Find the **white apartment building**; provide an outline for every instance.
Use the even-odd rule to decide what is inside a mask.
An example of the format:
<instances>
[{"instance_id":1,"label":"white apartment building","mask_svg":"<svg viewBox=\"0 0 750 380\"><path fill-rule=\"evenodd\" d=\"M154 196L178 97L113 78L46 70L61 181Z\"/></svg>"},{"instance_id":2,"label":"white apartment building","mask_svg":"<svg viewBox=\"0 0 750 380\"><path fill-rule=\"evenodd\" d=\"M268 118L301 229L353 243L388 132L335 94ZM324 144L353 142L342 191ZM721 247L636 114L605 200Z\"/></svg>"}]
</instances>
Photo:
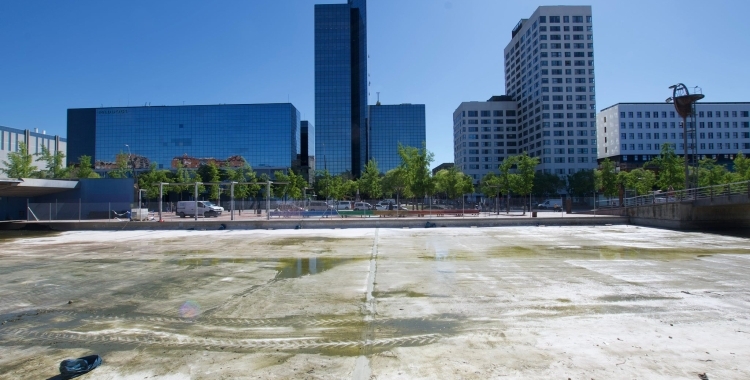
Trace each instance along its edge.
<instances>
[{"instance_id":1,"label":"white apartment building","mask_svg":"<svg viewBox=\"0 0 750 380\"><path fill-rule=\"evenodd\" d=\"M42 146L46 146L49 151L54 154L59 151L66 153L67 147L67 140L56 135L47 135L45 130L39 133L37 129L31 130L24 130L0 126L0 166L3 166L2 161L8 161L8 153L19 151L19 143L26 143L29 152L33 157L33 164L39 169L43 169L46 163L35 160L39 157L35 154L41 154L42 150ZM1 177L6 175L4 173L0 173ZM65 166L65 161L62 165Z\"/></svg>"},{"instance_id":2,"label":"white apartment building","mask_svg":"<svg viewBox=\"0 0 750 380\"><path fill-rule=\"evenodd\" d=\"M476 184L483 176L491 172L498 173L498 168L501 162L509 155L519 154L517 128L517 103L507 96L494 96L485 102L476 101L468 102L462 102L453 114L454 158L455 165L464 173L471 176Z\"/></svg>"},{"instance_id":3,"label":"white apartment building","mask_svg":"<svg viewBox=\"0 0 750 380\"><path fill-rule=\"evenodd\" d=\"M673 144L678 155L683 155L685 151L682 120L676 112L672 103L619 103L599 111L597 118L597 127L598 133L597 146L599 159L608 158L626 169L642 166L643 163L658 155L663 144L668 143ZM730 102L720 103L700 102L695 104L695 113L697 152L700 157L707 156L716 159L722 164L733 160L736 154L741 151L745 154L750 153L750 102ZM694 126L688 118L688 129L692 130Z\"/></svg>"},{"instance_id":4,"label":"white apartment building","mask_svg":"<svg viewBox=\"0 0 750 380\"><path fill-rule=\"evenodd\" d=\"M571 174L579 170L596 168L597 151L596 140L596 111L592 14L590 6L541 6L527 19L522 19L512 31L512 41L504 48L506 93L517 102L517 114L518 130L516 141L518 150L540 158L539 170L560 175Z\"/></svg>"}]
</instances>

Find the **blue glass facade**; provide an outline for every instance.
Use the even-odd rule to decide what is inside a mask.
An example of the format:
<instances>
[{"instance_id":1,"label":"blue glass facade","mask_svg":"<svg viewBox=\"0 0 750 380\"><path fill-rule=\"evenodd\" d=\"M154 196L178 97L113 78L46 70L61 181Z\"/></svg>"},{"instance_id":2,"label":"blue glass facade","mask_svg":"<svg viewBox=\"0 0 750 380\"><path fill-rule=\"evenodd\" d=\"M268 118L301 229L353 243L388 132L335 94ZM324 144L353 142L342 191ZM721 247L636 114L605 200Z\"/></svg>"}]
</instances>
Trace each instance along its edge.
<instances>
[{"instance_id":1,"label":"blue glass facade","mask_svg":"<svg viewBox=\"0 0 750 380\"><path fill-rule=\"evenodd\" d=\"M156 163L158 168L168 169L173 167L173 159L187 157L202 159L212 158L225 160L233 156L242 156L249 164L258 169L265 167L286 168L296 166L301 147L300 140L300 113L292 104L219 105L104 108L77 110L68 110L68 136L84 135L93 136L94 145L88 143L73 147L75 152L92 156L95 163L100 167L115 161L117 154L130 152L133 156L144 157L151 163ZM88 115L93 113L96 117L82 119L76 115L83 114Z\"/></svg>"},{"instance_id":2,"label":"blue glass facade","mask_svg":"<svg viewBox=\"0 0 750 380\"><path fill-rule=\"evenodd\" d=\"M323 168L318 164L318 169L326 169L333 174L349 173L358 178L366 161L366 136L365 129L367 117L367 61L366 0L349 0L347 4L315 4L315 126L315 136L317 159L322 160Z\"/></svg>"},{"instance_id":3,"label":"blue glass facade","mask_svg":"<svg viewBox=\"0 0 750 380\"><path fill-rule=\"evenodd\" d=\"M420 148L426 141L425 104L403 104L401 105L375 105L369 107L369 145L368 150L369 158L377 160L379 170L384 173L400 165L400 157L398 153L398 144Z\"/></svg>"}]
</instances>

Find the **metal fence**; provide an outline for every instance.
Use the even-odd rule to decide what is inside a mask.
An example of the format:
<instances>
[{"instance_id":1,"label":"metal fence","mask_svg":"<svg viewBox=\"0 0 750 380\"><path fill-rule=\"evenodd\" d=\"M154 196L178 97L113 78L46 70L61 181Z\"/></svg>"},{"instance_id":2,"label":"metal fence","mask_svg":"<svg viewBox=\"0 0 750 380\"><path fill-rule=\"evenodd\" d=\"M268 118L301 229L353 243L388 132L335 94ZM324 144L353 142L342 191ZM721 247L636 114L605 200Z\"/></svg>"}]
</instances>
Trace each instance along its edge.
<instances>
[{"instance_id":1,"label":"metal fence","mask_svg":"<svg viewBox=\"0 0 750 380\"><path fill-rule=\"evenodd\" d=\"M350 203L349 210L339 206L340 201L288 200L271 197L260 197L241 199L223 199L212 204L224 208L220 213L201 215L186 215L181 217L177 212L178 200L142 200L139 208L137 203L111 202L88 202L81 200L70 202L27 203L26 221L78 221L95 220L116 222L133 220L150 221L174 221L195 219L200 220L258 220L284 218L289 219L347 217L443 217L447 216L470 217L482 216L486 217L527 214L531 211L538 211L537 205L548 198L534 196L529 203L529 197L520 197L485 199L480 202L471 202L459 200L429 199L416 201L412 199L399 199L398 204L391 207L381 207L374 209L382 200L374 199L357 201L345 200ZM594 202L592 197L573 198L573 209L579 211L592 209ZM372 206L369 210L363 207L356 202L364 202ZM181 200L194 202L193 198ZM208 202L199 198L198 202Z\"/></svg>"},{"instance_id":2,"label":"metal fence","mask_svg":"<svg viewBox=\"0 0 750 380\"><path fill-rule=\"evenodd\" d=\"M661 191L641 196L626 198L623 201L623 207L633 207L649 205L698 200L703 199L710 199L724 197L741 196L739 195L750 196L750 181L739 182L689 189L674 191Z\"/></svg>"}]
</instances>

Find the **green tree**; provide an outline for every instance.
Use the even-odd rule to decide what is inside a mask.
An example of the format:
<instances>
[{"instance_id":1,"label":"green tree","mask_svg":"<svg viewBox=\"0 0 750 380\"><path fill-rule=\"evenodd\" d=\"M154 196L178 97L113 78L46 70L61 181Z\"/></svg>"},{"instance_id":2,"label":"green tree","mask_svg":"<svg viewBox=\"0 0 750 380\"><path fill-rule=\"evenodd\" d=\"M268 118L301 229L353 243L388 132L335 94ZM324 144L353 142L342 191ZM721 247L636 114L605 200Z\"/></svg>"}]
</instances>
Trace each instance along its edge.
<instances>
[{"instance_id":1,"label":"green tree","mask_svg":"<svg viewBox=\"0 0 750 380\"><path fill-rule=\"evenodd\" d=\"M583 197L592 193L595 189L595 175L594 170L590 169L585 170L581 170L573 174L567 176L567 192L572 196Z\"/></svg>"},{"instance_id":2,"label":"green tree","mask_svg":"<svg viewBox=\"0 0 750 380\"><path fill-rule=\"evenodd\" d=\"M380 172L378 168L377 163L374 159L370 159L366 165L363 173L358 182L359 187L364 196L365 196L369 199L378 199L382 194L382 188Z\"/></svg>"},{"instance_id":3,"label":"green tree","mask_svg":"<svg viewBox=\"0 0 750 380\"><path fill-rule=\"evenodd\" d=\"M403 167L396 167L396 168L389 170L385 175L382 182L383 184L384 192L388 195L396 195L398 203L400 203L400 198L409 197L412 195L408 186L408 175L406 171Z\"/></svg>"},{"instance_id":4,"label":"green tree","mask_svg":"<svg viewBox=\"0 0 750 380\"><path fill-rule=\"evenodd\" d=\"M335 199L335 194L337 194L337 190L333 187L337 185L336 184L333 176L326 170L318 171L314 185L315 190L316 194L325 198L326 199Z\"/></svg>"},{"instance_id":5,"label":"green tree","mask_svg":"<svg viewBox=\"0 0 750 380\"><path fill-rule=\"evenodd\" d=\"M517 171L512 182L513 191L526 196L530 196L533 189L534 179L537 165L539 164L539 158L535 157L529 157L525 151L523 154L515 157L515 162ZM524 202L524 216L525 214L525 208L526 202Z\"/></svg>"},{"instance_id":6,"label":"green tree","mask_svg":"<svg viewBox=\"0 0 750 380\"><path fill-rule=\"evenodd\" d=\"M117 153L115 162L116 168L112 170L107 173L110 178L126 178L129 170L128 155L122 152L118 154Z\"/></svg>"},{"instance_id":7,"label":"green tree","mask_svg":"<svg viewBox=\"0 0 750 380\"><path fill-rule=\"evenodd\" d=\"M258 182L257 176L251 166L245 162L244 165L233 171L233 173L229 179L232 181L240 183L245 182L249 182L251 183ZM244 199L256 193L260 190L260 185L256 184L237 184L235 187L235 198Z\"/></svg>"},{"instance_id":8,"label":"green tree","mask_svg":"<svg viewBox=\"0 0 750 380\"><path fill-rule=\"evenodd\" d=\"M75 178L80 178L78 179L87 178L101 178L93 169L91 163L91 157L87 155L83 155L79 157L79 161L78 166L75 170L71 171L71 175Z\"/></svg>"},{"instance_id":9,"label":"green tree","mask_svg":"<svg viewBox=\"0 0 750 380\"><path fill-rule=\"evenodd\" d=\"M197 171L201 178L206 182L210 182L217 183L221 181L219 167L213 162L209 162L208 164L200 166ZM208 196L209 200L214 200L218 201L220 196L220 185L216 184L208 185L208 190L209 194Z\"/></svg>"},{"instance_id":10,"label":"green tree","mask_svg":"<svg viewBox=\"0 0 750 380\"><path fill-rule=\"evenodd\" d=\"M181 162L178 161L176 165L176 171L173 176L173 181L176 185L169 187L174 191L180 194L180 198L182 201L182 195L184 192L188 192L192 193L194 189L193 180L191 176L191 172L183 166Z\"/></svg>"},{"instance_id":11,"label":"green tree","mask_svg":"<svg viewBox=\"0 0 750 380\"><path fill-rule=\"evenodd\" d=\"M642 168L637 168L627 172L621 172L622 179L621 181L626 188L635 189L637 195L645 195L651 193L656 182L656 176L653 171Z\"/></svg>"},{"instance_id":12,"label":"green tree","mask_svg":"<svg viewBox=\"0 0 750 380\"><path fill-rule=\"evenodd\" d=\"M274 172L275 182L281 182L277 185L273 186L273 192L275 197L282 198L288 196L293 199L302 199L307 184L301 174L296 174L293 170L289 169L287 174L282 171L278 171Z\"/></svg>"},{"instance_id":13,"label":"green tree","mask_svg":"<svg viewBox=\"0 0 750 380\"><path fill-rule=\"evenodd\" d=\"M352 199L355 197L358 190L359 189L357 181L350 179L346 179L341 176L341 189L343 196Z\"/></svg>"},{"instance_id":14,"label":"green tree","mask_svg":"<svg viewBox=\"0 0 750 380\"><path fill-rule=\"evenodd\" d=\"M422 148L404 146L399 143L398 149L398 153L401 159L401 166L405 171L407 178L407 187L412 195L418 198L417 202L423 201L424 197L433 194L435 189L435 183L431 176L430 165L434 158L434 154L430 152L426 149L426 145L423 141Z\"/></svg>"},{"instance_id":15,"label":"green tree","mask_svg":"<svg viewBox=\"0 0 750 380\"><path fill-rule=\"evenodd\" d=\"M138 179L138 188L145 190L145 195L146 199L158 199L159 195L159 183L171 183L173 180L170 175L170 170L158 170L156 163L151 163L148 170L139 174ZM168 187L164 187L163 191L168 192Z\"/></svg>"},{"instance_id":16,"label":"green tree","mask_svg":"<svg viewBox=\"0 0 750 380\"><path fill-rule=\"evenodd\" d=\"M2 163L4 167L0 171L6 174L8 178L27 178L31 177L35 170L35 166L33 164L33 160L32 155L28 153L27 147L25 143L19 141L18 146L18 152L11 152L7 154L8 161L3 160Z\"/></svg>"},{"instance_id":17,"label":"green tree","mask_svg":"<svg viewBox=\"0 0 750 380\"><path fill-rule=\"evenodd\" d=\"M559 190L563 188L565 184L565 181L557 175L550 173L545 173L540 171L535 173L533 183L533 194L539 196L559 196Z\"/></svg>"},{"instance_id":18,"label":"green tree","mask_svg":"<svg viewBox=\"0 0 750 380\"><path fill-rule=\"evenodd\" d=\"M40 170L39 175L40 178L66 178L68 174L68 170L63 167L64 163L65 155L62 151L58 151L53 154L46 146L41 145L42 152L37 154L40 157L36 160L45 162L45 166L46 170Z\"/></svg>"},{"instance_id":19,"label":"green tree","mask_svg":"<svg viewBox=\"0 0 750 380\"><path fill-rule=\"evenodd\" d=\"M474 191L472 178L458 170L454 165L448 169L443 169L437 172L434 177L435 179L436 192L445 193L448 199L456 199L464 194L471 193Z\"/></svg>"},{"instance_id":20,"label":"green tree","mask_svg":"<svg viewBox=\"0 0 750 380\"><path fill-rule=\"evenodd\" d=\"M615 167L615 163L608 159L604 159L600 165L600 168L595 170L595 180L596 188L606 196L610 198L619 194L619 186L618 175Z\"/></svg>"},{"instance_id":21,"label":"green tree","mask_svg":"<svg viewBox=\"0 0 750 380\"><path fill-rule=\"evenodd\" d=\"M699 161L699 181L698 185L701 187L713 186L730 182L731 180L731 176L725 166L719 164L712 158L705 157Z\"/></svg>"},{"instance_id":22,"label":"green tree","mask_svg":"<svg viewBox=\"0 0 750 380\"><path fill-rule=\"evenodd\" d=\"M647 162L645 166L650 167L654 167L658 172L658 178L656 183L659 188L663 190L668 190L670 186L674 189L683 189L685 180L684 165L684 158L680 157L675 154L673 144L669 143L664 143L661 147L660 155Z\"/></svg>"},{"instance_id":23,"label":"green tree","mask_svg":"<svg viewBox=\"0 0 750 380\"><path fill-rule=\"evenodd\" d=\"M735 158L733 162L734 170L733 181L737 182L750 180L750 158L746 157L742 152L739 152Z\"/></svg>"}]
</instances>

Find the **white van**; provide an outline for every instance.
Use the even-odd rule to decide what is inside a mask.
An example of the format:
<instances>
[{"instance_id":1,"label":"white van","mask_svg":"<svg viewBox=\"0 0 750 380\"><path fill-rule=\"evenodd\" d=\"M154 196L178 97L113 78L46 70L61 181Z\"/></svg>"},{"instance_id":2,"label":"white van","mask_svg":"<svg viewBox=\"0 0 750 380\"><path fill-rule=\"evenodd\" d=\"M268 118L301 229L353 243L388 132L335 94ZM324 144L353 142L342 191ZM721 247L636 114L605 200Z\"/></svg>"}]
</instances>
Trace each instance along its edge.
<instances>
[{"instance_id":1,"label":"white van","mask_svg":"<svg viewBox=\"0 0 750 380\"><path fill-rule=\"evenodd\" d=\"M338 204L337 205L336 209L339 210L350 210L353 208L352 203L353 202L347 201L340 201L336 203Z\"/></svg>"},{"instance_id":2,"label":"white van","mask_svg":"<svg viewBox=\"0 0 750 380\"><path fill-rule=\"evenodd\" d=\"M562 199L546 199L545 201L537 206L540 209L554 209L556 205L558 208L562 208Z\"/></svg>"},{"instance_id":3,"label":"white van","mask_svg":"<svg viewBox=\"0 0 750 380\"><path fill-rule=\"evenodd\" d=\"M223 207L217 206L208 201L197 201L197 215L207 217L217 217L221 215L224 210ZM188 216L192 217L196 215L196 201L179 201L177 204L176 215L182 218Z\"/></svg>"},{"instance_id":4,"label":"white van","mask_svg":"<svg viewBox=\"0 0 750 380\"><path fill-rule=\"evenodd\" d=\"M328 205L325 201L310 201L308 205L308 211L325 211L334 210L333 206Z\"/></svg>"},{"instance_id":5,"label":"white van","mask_svg":"<svg viewBox=\"0 0 750 380\"><path fill-rule=\"evenodd\" d=\"M356 210L372 210L373 208L374 207L370 204L366 202L356 202L353 209Z\"/></svg>"}]
</instances>

